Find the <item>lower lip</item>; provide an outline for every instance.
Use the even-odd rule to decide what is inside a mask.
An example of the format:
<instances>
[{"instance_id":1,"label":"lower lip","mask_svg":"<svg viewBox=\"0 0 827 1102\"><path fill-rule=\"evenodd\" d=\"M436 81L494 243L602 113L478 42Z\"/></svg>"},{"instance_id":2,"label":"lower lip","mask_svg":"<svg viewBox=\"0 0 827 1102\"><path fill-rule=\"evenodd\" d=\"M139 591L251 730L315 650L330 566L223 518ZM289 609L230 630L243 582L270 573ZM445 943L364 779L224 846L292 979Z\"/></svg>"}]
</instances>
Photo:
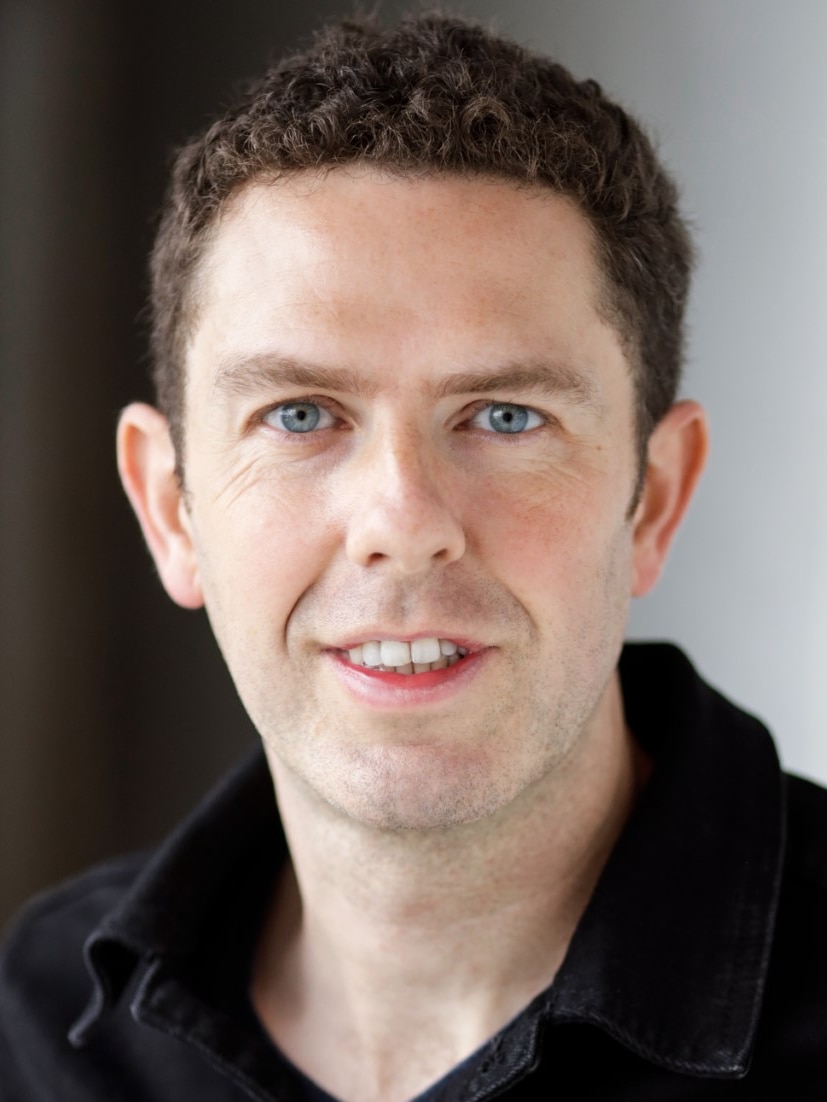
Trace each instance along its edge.
<instances>
[{"instance_id":1,"label":"lower lip","mask_svg":"<svg viewBox=\"0 0 827 1102\"><path fill-rule=\"evenodd\" d=\"M451 666L418 674L395 674L352 664L341 652L324 652L332 661L335 672L349 693L362 703L372 707L388 709L419 707L440 703L464 689L481 671L492 651L489 648L469 654Z\"/></svg>"}]
</instances>

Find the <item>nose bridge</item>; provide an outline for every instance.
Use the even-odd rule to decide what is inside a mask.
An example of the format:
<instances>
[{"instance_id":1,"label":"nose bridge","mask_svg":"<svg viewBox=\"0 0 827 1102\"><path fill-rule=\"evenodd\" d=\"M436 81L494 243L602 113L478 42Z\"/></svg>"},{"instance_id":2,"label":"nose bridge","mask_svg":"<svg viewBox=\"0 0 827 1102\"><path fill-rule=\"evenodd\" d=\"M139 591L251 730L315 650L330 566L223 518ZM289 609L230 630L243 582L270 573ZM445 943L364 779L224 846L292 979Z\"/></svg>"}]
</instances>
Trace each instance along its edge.
<instances>
[{"instance_id":1,"label":"nose bridge","mask_svg":"<svg viewBox=\"0 0 827 1102\"><path fill-rule=\"evenodd\" d=\"M406 421L395 420L374 429L361 457L350 519L347 544L350 557L363 565L387 564L406 574L421 572L437 562L448 563L461 556L465 548L465 538L460 520L451 504L450 470L435 452L434 445L427 435Z\"/></svg>"}]
</instances>

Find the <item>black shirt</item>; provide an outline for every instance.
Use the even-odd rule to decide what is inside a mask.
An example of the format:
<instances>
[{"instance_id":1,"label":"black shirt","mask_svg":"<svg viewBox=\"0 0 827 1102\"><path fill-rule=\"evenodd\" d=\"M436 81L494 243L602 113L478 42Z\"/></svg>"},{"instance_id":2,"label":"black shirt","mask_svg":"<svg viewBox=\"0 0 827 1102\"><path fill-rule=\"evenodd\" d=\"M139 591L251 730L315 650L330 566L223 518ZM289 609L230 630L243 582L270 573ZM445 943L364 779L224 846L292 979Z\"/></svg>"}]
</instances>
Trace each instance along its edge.
<instances>
[{"instance_id":1,"label":"black shirt","mask_svg":"<svg viewBox=\"0 0 827 1102\"><path fill-rule=\"evenodd\" d=\"M631 646L620 662L629 727L654 759L654 772L607 864L553 984L482 1048L427 1092L428 1101L540 1100L824 1100L827 1094L827 792L780 772L770 737L761 725L703 683L680 652L668 646ZM313 1090L284 1059L259 1025L247 995L253 949L273 883L287 853L264 757L259 753L239 767L150 858L128 858L100 867L32 902L17 922L0 960L0 1098L5 1102L162 1102L192 1098L202 1102L297 1102Z\"/></svg>"}]
</instances>

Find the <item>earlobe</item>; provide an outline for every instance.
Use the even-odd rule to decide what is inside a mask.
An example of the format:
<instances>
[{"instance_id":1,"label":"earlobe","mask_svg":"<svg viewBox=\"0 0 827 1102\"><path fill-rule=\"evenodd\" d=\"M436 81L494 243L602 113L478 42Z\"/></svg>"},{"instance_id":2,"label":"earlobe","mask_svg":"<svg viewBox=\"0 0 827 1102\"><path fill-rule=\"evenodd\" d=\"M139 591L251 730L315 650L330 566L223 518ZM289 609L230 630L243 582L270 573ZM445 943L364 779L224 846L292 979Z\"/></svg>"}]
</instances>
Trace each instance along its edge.
<instances>
[{"instance_id":1,"label":"earlobe","mask_svg":"<svg viewBox=\"0 0 827 1102\"><path fill-rule=\"evenodd\" d=\"M166 591L175 602L185 608L198 608L204 603L190 526L182 490L176 470L176 457L166 418L150 405L135 402L122 411L117 430L117 453L118 467L123 486L136 515Z\"/></svg>"},{"instance_id":2,"label":"earlobe","mask_svg":"<svg viewBox=\"0 0 827 1102\"><path fill-rule=\"evenodd\" d=\"M632 596L643 596L654 586L662 570L674 536L692 497L705 464L708 451L708 428L705 414L701 406L693 401L680 401L671 408L654 429L649 442L645 486L634 519Z\"/></svg>"}]
</instances>

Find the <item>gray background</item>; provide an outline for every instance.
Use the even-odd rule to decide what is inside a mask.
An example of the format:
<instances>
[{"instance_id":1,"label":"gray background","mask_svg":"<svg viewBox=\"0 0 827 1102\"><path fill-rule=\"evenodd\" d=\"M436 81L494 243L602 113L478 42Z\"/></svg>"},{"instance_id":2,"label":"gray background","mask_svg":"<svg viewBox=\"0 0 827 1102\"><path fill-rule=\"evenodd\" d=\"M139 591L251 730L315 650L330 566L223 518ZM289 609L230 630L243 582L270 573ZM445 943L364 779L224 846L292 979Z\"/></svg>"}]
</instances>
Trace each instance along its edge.
<instances>
[{"instance_id":1,"label":"gray background","mask_svg":"<svg viewBox=\"0 0 827 1102\"><path fill-rule=\"evenodd\" d=\"M233 86L300 39L326 14L347 12L351 4L165 1L7 0L0 10L0 739L0 921L28 894L98 858L155 842L231 760L255 741L201 615L176 610L161 592L115 479L111 438L119 405L146 395L140 322L144 262L169 150L231 97ZM823 689L827 650L826 373L822 362L827 326L826 5L819 0L514 0L507 8L479 0L459 5L561 59L580 76L594 76L647 122L680 181L702 254L690 315L691 347L685 390L709 408L714 438L710 468L660 588L634 608L631 635L678 640L717 685L771 723L788 768L827 780L827 705Z\"/></svg>"}]
</instances>

